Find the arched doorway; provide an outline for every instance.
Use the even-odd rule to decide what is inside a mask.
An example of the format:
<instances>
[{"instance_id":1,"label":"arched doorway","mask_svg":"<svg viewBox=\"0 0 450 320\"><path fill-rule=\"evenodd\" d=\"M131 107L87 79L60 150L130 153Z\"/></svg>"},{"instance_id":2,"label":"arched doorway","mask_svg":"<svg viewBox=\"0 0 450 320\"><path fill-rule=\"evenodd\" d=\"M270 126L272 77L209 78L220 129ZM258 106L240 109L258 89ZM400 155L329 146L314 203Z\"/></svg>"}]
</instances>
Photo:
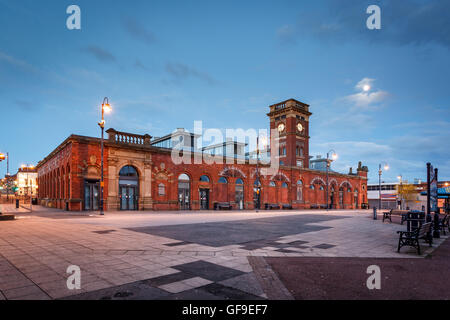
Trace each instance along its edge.
<instances>
[{"instance_id":1,"label":"arched doorway","mask_svg":"<svg viewBox=\"0 0 450 320\"><path fill-rule=\"evenodd\" d=\"M179 209L182 210L190 210L190 179L188 175L184 173L179 176L178 181L178 195Z\"/></svg>"},{"instance_id":2,"label":"arched doorway","mask_svg":"<svg viewBox=\"0 0 450 320\"><path fill-rule=\"evenodd\" d=\"M208 210L209 208L209 204L210 200L209 199L210 191L209 186L210 180L208 176L206 175L202 175L199 180L199 192L200 206L200 210Z\"/></svg>"},{"instance_id":3,"label":"arched doorway","mask_svg":"<svg viewBox=\"0 0 450 320\"><path fill-rule=\"evenodd\" d=\"M127 165L122 168L119 173L119 192L120 210L138 210L139 184L139 176L137 170L132 166Z\"/></svg>"},{"instance_id":4,"label":"arched doorway","mask_svg":"<svg viewBox=\"0 0 450 320\"><path fill-rule=\"evenodd\" d=\"M253 195L254 205L255 209L260 209L261 207L261 183L259 179L257 180L255 180L254 185L253 192L254 190Z\"/></svg>"},{"instance_id":5,"label":"arched doorway","mask_svg":"<svg viewBox=\"0 0 450 320\"><path fill-rule=\"evenodd\" d=\"M344 187L341 186L339 189L339 208L342 209L344 208Z\"/></svg>"},{"instance_id":6,"label":"arched doorway","mask_svg":"<svg viewBox=\"0 0 450 320\"><path fill-rule=\"evenodd\" d=\"M239 210L243 210L244 208L244 183L242 179L238 178L235 183L235 200L237 207Z\"/></svg>"},{"instance_id":7,"label":"arched doorway","mask_svg":"<svg viewBox=\"0 0 450 320\"><path fill-rule=\"evenodd\" d=\"M355 189L354 194L354 203L355 209L358 209L359 204L358 199L358 189Z\"/></svg>"}]
</instances>

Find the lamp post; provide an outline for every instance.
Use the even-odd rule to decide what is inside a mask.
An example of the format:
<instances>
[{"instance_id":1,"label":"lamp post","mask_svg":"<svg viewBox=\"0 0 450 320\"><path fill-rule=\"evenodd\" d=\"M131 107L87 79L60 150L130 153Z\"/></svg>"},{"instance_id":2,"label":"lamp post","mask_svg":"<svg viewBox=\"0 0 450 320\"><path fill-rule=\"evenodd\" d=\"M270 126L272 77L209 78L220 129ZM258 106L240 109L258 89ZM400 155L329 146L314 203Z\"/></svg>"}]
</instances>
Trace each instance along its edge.
<instances>
[{"instance_id":1,"label":"lamp post","mask_svg":"<svg viewBox=\"0 0 450 320\"><path fill-rule=\"evenodd\" d=\"M378 170L379 176L379 208L377 209L381 210L381 183L382 167L382 163L380 163L379 166L379 172ZM389 165L385 162L383 162L384 168L385 171L389 170Z\"/></svg>"},{"instance_id":2,"label":"lamp post","mask_svg":"<svg viewBox=\"0 0 450 320\"><path fill-rule=\"evenodd\" d=\"M112 110L107 97L105 97L102 104L101 111L101 121L97 124L100 126L101 130L101 171L100 192L100 215L104 215L104 202L103 198L104 182L104 124L105 126L104 113L108 113Z\"/></svg>"},{"instance_id":3,"label":"lamp post","mask_svg":"<svg viewBox=\"0 0 450 320\"><path fill-rule=\"evenodd\" d=\"M329 182L328 175L329 169L331 162L332 161L336 160L338 156L334 150L332 148L331 150L327 152L327 156L326 171L326 207L328 212L329 206ZM332 159L329 159L330 153L332 153Z\"/></svg>"},{"instance_id":4,"label":"lamp post","mask_svg":"<svg viewBox=\"0 0 450 320\"><path fill-rule=\"evenodd\" d=\"M402 186L402 175L400 175L396 178L398 178L400 183L399 186L398 192L400 199L400 210L402 210L403 199L402 194L403 191Z\"/></svg>"}]
</instances>

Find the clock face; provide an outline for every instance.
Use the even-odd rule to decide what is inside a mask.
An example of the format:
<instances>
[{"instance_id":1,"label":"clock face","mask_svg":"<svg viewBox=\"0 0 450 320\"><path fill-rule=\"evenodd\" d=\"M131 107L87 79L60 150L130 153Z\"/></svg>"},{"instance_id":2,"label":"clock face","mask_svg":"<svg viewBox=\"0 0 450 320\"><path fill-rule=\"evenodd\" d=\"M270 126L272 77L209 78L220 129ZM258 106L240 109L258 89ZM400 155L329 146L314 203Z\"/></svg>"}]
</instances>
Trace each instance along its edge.
<instances>
[{"instance_id":1,"label":"clock face","mask_svg":"<svg viewBox=\"0 0 450 320\"><path fill-rule=\"evenodd\" d=\"M280 123L278 126L278 131L280 132L284 131L285 127L284 123Z\"/></svg>"},{"instance_id":2,"label":"clock face","mask_svg":"<svg viewBox=\"0 0 450 320\"><path fill-rule=\"evenodd\" d=\"M298 131L301 132L303 131L303 127L301 123L298 123L297 126Z\"/></svg>"}]
</instances>

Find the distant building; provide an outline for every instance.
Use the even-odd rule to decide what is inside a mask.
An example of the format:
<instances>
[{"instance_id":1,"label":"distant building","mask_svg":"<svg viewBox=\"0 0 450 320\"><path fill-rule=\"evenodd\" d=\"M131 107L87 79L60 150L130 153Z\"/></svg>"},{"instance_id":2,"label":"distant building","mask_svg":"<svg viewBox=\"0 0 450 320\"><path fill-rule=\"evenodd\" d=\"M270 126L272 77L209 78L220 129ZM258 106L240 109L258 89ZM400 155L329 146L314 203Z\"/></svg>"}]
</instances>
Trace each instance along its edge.
<instances>
[{"instance_id":1,"label":"distant building","mask_svg":"<svg viewBox=\"0 0 450 320\"><path fill-rule=\"evenodd\" d=\"M38 186L37 182L38 174L36 168L30 168L26 167L24 168L20 168L15 176L16 176L15 186L17 187L16 195L21 196L29 196L33 197L37 195Z\"/></svg>"},{"instance_id":2,"label":"distant building","mask_svg":"<svg viewBox=\"0 0 450 320\"><path fill-rule=\"evenodd\" d=\"M415 193L411 194L408 199L402 198L402 196L398 194L398 188L401 184L400 182L389 182L391 183L383 182L381 184L381 209L399 209L422 210L422 207L426 207L427 203L426 190L427 192L427 184L420 179L414 179L414 183L412 184L415 188ZM377 207L378 209L380 195L378 183L374 184L369 183L367 186L367 194L370 208ZM437 183L439 188L445 187L450 185L450 181L441 181ZM444 207L444 200L441 199L437 206ZM404 184L408 184L408 180L401 183Z\"/></svg>"}]
</instances>

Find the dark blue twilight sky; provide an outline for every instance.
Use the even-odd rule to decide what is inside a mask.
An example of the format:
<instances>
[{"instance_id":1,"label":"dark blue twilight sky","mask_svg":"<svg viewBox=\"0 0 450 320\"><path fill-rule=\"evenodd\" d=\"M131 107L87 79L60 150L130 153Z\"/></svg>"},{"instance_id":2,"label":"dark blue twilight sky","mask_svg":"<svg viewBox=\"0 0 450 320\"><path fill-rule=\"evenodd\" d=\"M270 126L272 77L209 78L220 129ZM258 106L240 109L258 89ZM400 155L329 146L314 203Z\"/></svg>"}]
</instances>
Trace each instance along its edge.
<instances>
[{"instance_id":1,"label":"dark blue twilight sky","mask_svg":"<svg viewBox=\"0 0 450 320\"><path fill-rule=\"evenodd\" d=\"M345 172L360 160L369 167L371 182L376 181L378 162L387 161L391 168L383 178L393 182L400 173L404 179L425 178L425 162L430 161L439 168L441 178L450 179L450 1L403 1L356 0L316 1L281 0L275 1L199 1L9 0L0 0L0 152L10 152L12 174L21 163L36 163L49 153L71 133L98 136L99 107L105 95L110 98L114 111L107 119L107 126L119 130L160 136L171 132L177 127L193 128L193 120L202 120L205 128L268 128L267 106L292 97L311 105L310 142L311 155L324 154L332 147L341 156L332 167ZM382 30L369 31L366 27L366 7L376 3L382 8ZM66 9L72 3L81 7L82 29L70 31L66 27ZM7 171L3 161L0 165L0 177ZM362 91L363 84L372 85L369 92Z\"/></svg>"}]
</instances>

